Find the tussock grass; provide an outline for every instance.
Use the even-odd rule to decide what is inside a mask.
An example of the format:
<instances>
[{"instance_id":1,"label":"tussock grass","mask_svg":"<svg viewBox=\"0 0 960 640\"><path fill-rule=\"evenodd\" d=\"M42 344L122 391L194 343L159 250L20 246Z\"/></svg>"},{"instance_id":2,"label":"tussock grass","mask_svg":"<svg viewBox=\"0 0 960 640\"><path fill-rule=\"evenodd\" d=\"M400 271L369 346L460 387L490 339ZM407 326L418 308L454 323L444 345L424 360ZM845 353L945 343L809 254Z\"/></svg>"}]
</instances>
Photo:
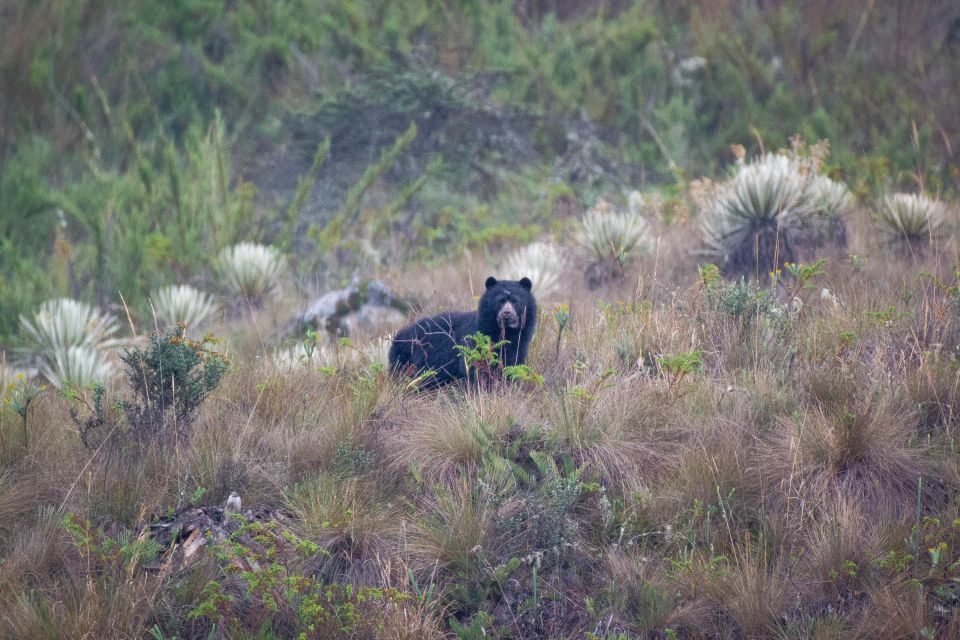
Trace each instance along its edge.
<instances>
[{"instance_id":1,"label":"tussock grass","mask_svg":"<svg viewBox=\"0 0 960 640\"><path fill-rule=\"evenodd\" d=\"M755 553L748 547L744 552L735 552L729 566L721 566L707 583L707 592L710 598L716 602L722 615L728 617L746 638L768 638L779 626L784 613L791 607L789 588L784 567L764 555Z\"/></svg>"},{"instance_id":2,"label":"tussock grass","mask_svg":"<svg viewBox=\"0 0 960 640\"><path fill-rule=\"evenodd\" d=\"M465 397L452 397L443 395L405 400L402 413L386 437L386 448L393 453L387 465L391 472L401 476L408 471L427 482L451 482L461 473L478 469L491 454L495 454L506 446L509 440L521 437L526 431L538 428L536 418L526 405L527 395L509 390L498 390L489 394L470 394Z\"/></svg>"},{"instance_id":3,"label":"tussock grass","mask_svg":"<svg viewBox=\"0 0 960 640\"><path fill-rule=\"evenodd\" d=\"M827 504L824 512L810 515L808 526L803 531L807 551L803 555L806 566L807 578L805 582L810 588L814 597L821 596L823 604L844 601L870 585L874 559L880 556L883 543L883 529L886 525L870 517L863 508L842 495L835 495Z\"/></svg>"},{"instance_id":4,"label":"tussock grass","mask_svg":"<svg viewBox=\"0 0 960 640\"><path fill-rule=\"evenodd\" d=\"M575 462L607 486L628 490L638 490L646 485L644 478L654 477L659 469L654 433L657 417L656 402L662 398L648 385L612 386L606 389L595 383L594 387L575 387L552 394L545 399L546 435L552 446L569 454Z\"/></svg>"},{"instance_id":5,"label":"tussock grass","mask_svg":"<svg viewBox=\"0 0 960 640\"><path fill-rule=\"evenodd\" d=\"M409 556L411 565L421 573L438 566L444 569L446 574L451 577L472 572L484 558L497 558L498 552L494 536L495 530L496 509L489 490L475 485L471 479L465 475L452 482L450 486L436 485L423 496L423 503L419 518L412 523L406 535L405 550Z\"/></svg>"},{"instance_id":6,"label":"tussock grass","mask_svg":"<svg viewBox=\"0 0 960 640\"><path fill-rule=\"evenodd\" d=\"M795 419L783 421L762 447L760 463L769 481L780 493L771 498L782 506L793 500L823 504L835 495L845 496L868 511L872 519L902 516L913 512L912 502L919 498L929 504L943 500L956 486L955 471L937 453L939 448L931 442L915 440L916 414L885 395L874 401L874 392L868 388L849 404L842 402L845 398L832 398L839 406L817 406L798 414ZM928 491L923 491L921 477L928 484Z\"/></svg>"},{"instance_id":7,"label":"tussock grass","mask_svg":"<svg viewBox=\"0 0 960 640\"><path fill-rule=\"evenodd\" d=\"M396 510L385 506L387 499L380 495L379 489L369 478L355 477L340 477L330 474L323 474L294 486L285 496L285 504L297 520L296 530L301 535L317 543L325 552L325 556L317 559L318 569L326 579L375 585L379 560L389 557L400 532Z\"/></svg>"}]
</instances>

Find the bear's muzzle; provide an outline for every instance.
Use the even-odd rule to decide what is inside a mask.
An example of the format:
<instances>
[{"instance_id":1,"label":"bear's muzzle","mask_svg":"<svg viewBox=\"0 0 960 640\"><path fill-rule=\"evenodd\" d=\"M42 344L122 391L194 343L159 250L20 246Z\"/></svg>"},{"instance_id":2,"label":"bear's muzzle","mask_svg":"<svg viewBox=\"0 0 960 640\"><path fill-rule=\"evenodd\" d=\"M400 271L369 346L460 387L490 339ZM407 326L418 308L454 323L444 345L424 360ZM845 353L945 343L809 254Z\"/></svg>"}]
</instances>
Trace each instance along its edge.
<instances>
[{"instance_id":1,"label":"bear's muzzle","mask_svg":"<svg viewBox=\"0 0 960 640\"><path fill-rule=\"evenodd\" d=\"M500 326L515 329L519 328L521 323L521 318L513 304L514 303L508 301L501 308L497 315L497 321Z\"/></svg>"}]
</instances>

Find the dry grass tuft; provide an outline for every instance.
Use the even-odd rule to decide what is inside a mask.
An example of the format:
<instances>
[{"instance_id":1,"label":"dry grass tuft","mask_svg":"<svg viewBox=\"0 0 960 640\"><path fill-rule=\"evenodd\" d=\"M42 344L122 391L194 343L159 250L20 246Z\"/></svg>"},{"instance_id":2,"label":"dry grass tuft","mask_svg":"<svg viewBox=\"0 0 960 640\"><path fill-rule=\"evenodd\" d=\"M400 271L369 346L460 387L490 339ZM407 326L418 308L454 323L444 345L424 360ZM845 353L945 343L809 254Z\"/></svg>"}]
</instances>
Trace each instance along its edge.
<instances>
[{"instance_id":1,"label":"dry grass tuft","mask_svg":"<svg viewBox=\"0 0 960 640\"><path fill-rule=\"evenodd\" d=\"M286 493L285 504L295 518L295 531L301 536L318 544L326 552L315 560L324 579L368 585L377 584L379 560L390 556L399 533L395 509L385 506L377 488L369 479L354 477L340 478L330 475L322 475L301 483Z\"/></svg>"},{"instance_id":2,"label":"dry grass tuft","mask_svg":"<svg viewBox=\"0 0 960 640\"><path fill-rule=\"evenodd\" d=\"M882 391L863 389L848 404L835 393L798 413L794 419L783 420L762 447L759 464L774 492L771 497L776 508L786 509L795 504L805 504L807 508L825 504L835 496L842 496L850 500L873 518L896 517L912 514L923 483L929 488L920 496L925 504L934 504L943 499L943 488L956 486L955 471L937 456L932 443L915 441L916 414Z\"/></svg>"},{"instance_id":3,"label":"dry grass tuft","mask_svg":"<svg viewBox=\"0 0 960 640\"><path fill-rule=\"evenodd\" d=\"M876 524L864 516L859 507L842 496L836 496L829 502L828 511L811 520L805 531L806 551L803 556L808 574L806 582L810 585L814 598L821 598L822 606L845 608L854 603L858 593L868 586L874 560L880 555L882 536Z\"/></svg>"},{"instance_id":4,"label":"dry grass tuft","mask_svg":"<svg viewBox=\"0 0 960 640\"><path fill-rule=\"evenodd\" d=\"M922 590L903 584L890 584L868 592L869 605L865 607L852 637L864 640L904 640L910 638L937 637L951 637L933 635L937 626L933 618L931 607L924 598Z\"/></svg>"},{"instance_id":5,"label":"dry grass tuft","mask_svg":"<svg viewBox=\"0 0 960 640\"><path fill-rule=\"evenodd\" d=\"M584 467L588 475L597 478L606 486L628 491L643 489L649 478L655 477L663 463L656 458L653 433L658 421L658 392L649 385L639 382L628 385L612 385L605 387L601 380L589 385L579 385L545 395L544 400L546 423L545 435L556 448L569 454L578 465Z\"/></svg>"},{"instance_id":6,"label":"dry grass tuft","mask_svg":"<svg viewBox=\"0 0 960 640\"><path fill-rule=\"evenodd\" d=\"M784 615L791 605L792 594L787 581L785 568L763 556L745 555L735 555L733 560L727 567L720 569L707 584L708 593L718 604L721 612L735 624L744 638L768 638L777 630Z\"/></svg>"},{"instance_id":7,"label":"dry grass tuft","mask_svg":"<svg viewBox=\"0 0 960 640\"><path fill-rule=\"evenodd\" d=\"M509 438L516 437L534 423L520 393L509 389L498 389L488 394L471 394L463 398L440 393L430 397L411 398L403 400L403 414L387 437L386 448L392 452L387 467L398 476L409 470L416 476L430 482L452 482L461 473L476 470L491 453L502 447Z\"/></svg>"},{"instance_id":8,"label":"dry grass tuft","mask_svg":"<svg viewBox=\"0 0 960 640\"><path fill-rule=\"evenodd\" d=\"M411 566L418 572L428 572L439 566L452 576L469 574L485 558L497 558L499 555L494 535L495 531L496 510L489 490L478 485L466 476L462 476L449 486L437 485L424 496L417 520L410 523L403 550L409 557Z\"/></svg>"}]
</instances>

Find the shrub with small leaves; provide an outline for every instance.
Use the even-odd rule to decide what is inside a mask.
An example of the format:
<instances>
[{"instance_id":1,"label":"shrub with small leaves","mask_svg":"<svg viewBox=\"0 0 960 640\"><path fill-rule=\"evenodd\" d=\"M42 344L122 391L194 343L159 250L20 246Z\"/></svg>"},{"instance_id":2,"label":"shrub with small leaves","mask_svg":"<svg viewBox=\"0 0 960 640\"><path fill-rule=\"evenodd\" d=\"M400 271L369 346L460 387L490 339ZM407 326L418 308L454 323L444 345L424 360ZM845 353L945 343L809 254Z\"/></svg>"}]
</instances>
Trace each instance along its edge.
<instances>
[{"instance_id":1,"label":"shrub with small leaves","mask_svg":"<svg viewBox=\"0 0 960 640\"><path fill-rule=\"evenodd\" d=\"M187 433L203 400L216 388L229 365L226 357L210 348L216 340L208 336L199 341L185 339L183 326L177 326L162 335L151 335L147 349L136 348L126 351L122 358L126 366L126 376L135 396L134 400L123 400L116 404L123 412L129 424L125 434L139 442L155 440L172 433L183 435ZM88 447L96 446L100 441L97 436L107 429L112 433L111 422L103 402L104 391L101 385L95 389L93 415L80 425L81 436Z\"/></svg>"},{"instance_id":2,"label":"shrub with small leaves","mask_svg":"<svg viewBox=\"0 0 960 640\"><path fill-rule=\"evenodd\" d=\"M742 278L729 282L721 279L714 288L708 290L707 295L708 302L713 309L737 320L741 326L749 325L756 317L768 313L776 307L776 300L771 292L750 281Z\"/></svg>"},{"instance_id":3,"label":"shrub with small leaves","mask_svg":"<svg viewBox=\"0 0 960 640\"><path fill-rule=\"evenodd\" d=\"M539 480L529 525L537 548L544 551L549 551L558 556L563 555L571 543L577 538L577 523L570 517L573 509L586 491L587 487L581 478L584 469L576 467L568 456L563 457L561 466L549 455L541 451L533 450L528 454L537 471L535 477Z\"/></svg>"},{"instance_id":4,"label":"shrub with small leaves","mask_svg":"<svg viewBox=\"0 0 960 640\"><path fill-rule=\"evenodd\" d=\"M122 358L127 367L127 376L139 401L135 413L151 425L161 425L165 414L172 413L178 425L188 423L202 402L218 385L229 364L224 355L210 349L215 339L207 336L200 341L185 340L183 327L175 327L163 335L151 336L148 349L135 348L126 352Z\"/></svg>"},{"instance_id":5,"label":"shrub with small leaves","mask_svg":"<svg viewBox=\"0 0 960 640\"><path fill-rule=\"evenodd\" d=\"M271 637L294 637L306 640L317 640L384 637L382 631L396 628L401 621L415 627L413 638L423 627L414 620L419 613L411 595L389 587L355 587L349 584L323 581L303 569L304 561L328 553L310 540L302 539L272 520L264 522L244 522L223 542L213 547L217 558L225 565L221 580L209 580L188 619L204 618L224 628L244 631L244 635L267 631Z\"/></svg>"}]
</instances>

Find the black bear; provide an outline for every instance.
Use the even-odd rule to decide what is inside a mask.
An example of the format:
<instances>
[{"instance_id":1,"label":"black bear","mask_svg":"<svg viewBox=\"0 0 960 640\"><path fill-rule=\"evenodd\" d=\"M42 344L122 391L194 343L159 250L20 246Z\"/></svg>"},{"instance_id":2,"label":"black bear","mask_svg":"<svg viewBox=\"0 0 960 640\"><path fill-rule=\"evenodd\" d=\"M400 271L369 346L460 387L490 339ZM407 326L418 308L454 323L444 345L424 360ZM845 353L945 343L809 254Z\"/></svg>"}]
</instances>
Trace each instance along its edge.
<instances>
[{"instance_id":1,"label":"black bear","mask_svg":"<svg viewBox=\"0 0 960 640\"><path fill-rule=\"evenodd\" d=\"M460 345L473 347L466 337L479 331L490 337L493 344L507 341L497 349L501 366L524 364L535 328L537 315L536 303L531 291L533 282L525 277L517 281L499 281L491 276L485 282L485 291L480 298L477 311L465 312L449 312L423 319L398 331L393 340L389 353L389 365L392 372L414 376L430 371L435 374L425 380L424 387L435 387L467 378L467 370L462 353L454 347Z\"/></svg>"}]
</instances>

